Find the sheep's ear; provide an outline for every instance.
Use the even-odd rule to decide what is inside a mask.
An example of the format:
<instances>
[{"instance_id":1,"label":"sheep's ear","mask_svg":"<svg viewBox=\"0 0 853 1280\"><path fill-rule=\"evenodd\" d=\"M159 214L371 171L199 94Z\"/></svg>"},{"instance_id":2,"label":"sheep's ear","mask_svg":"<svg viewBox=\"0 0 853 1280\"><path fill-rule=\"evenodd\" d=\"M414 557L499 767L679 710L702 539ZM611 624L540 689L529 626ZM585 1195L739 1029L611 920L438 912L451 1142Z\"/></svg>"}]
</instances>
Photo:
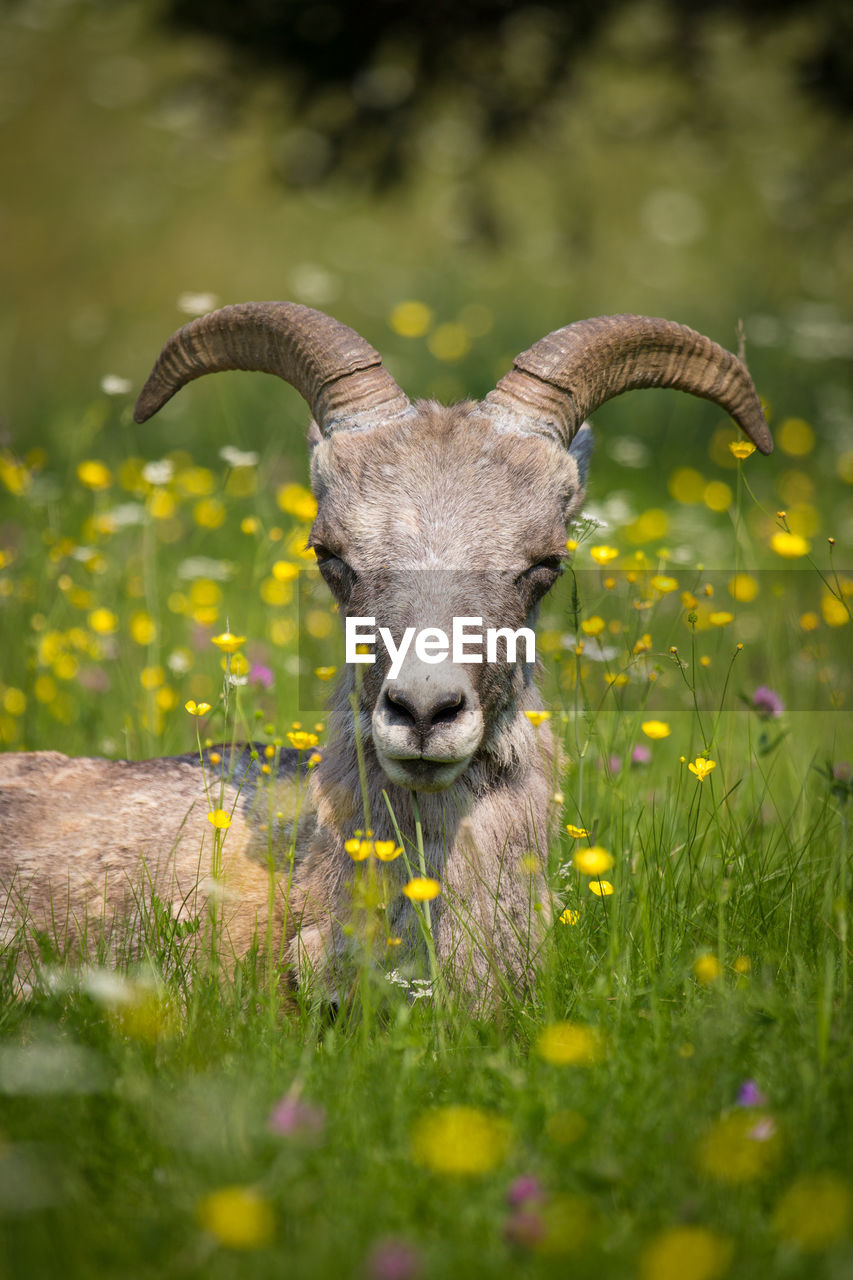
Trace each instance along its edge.
<instances>
[{"instance_id":1,"label":"sheep's ear","mask_svg":"<svg viewBox=\"0 0 853 1280\"><path fill-rule=\"evenodd\" d=\"M586 489L590 461L594 446L594 438L591 428L588 423L584 423L574 437L569 447L569 452L577 466L581 488Z\"/></svg>"}]
</instances>

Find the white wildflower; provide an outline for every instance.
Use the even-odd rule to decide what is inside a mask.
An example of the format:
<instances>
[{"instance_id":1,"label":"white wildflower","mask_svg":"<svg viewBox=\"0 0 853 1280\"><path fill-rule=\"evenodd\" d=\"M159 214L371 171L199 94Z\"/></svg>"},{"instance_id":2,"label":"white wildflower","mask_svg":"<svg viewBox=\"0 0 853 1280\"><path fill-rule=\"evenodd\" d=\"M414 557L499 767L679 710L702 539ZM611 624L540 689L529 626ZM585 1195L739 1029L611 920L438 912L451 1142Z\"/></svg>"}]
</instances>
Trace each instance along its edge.
<instances>
[{"instance_id":1,"label":"white wildflower","mask_svg":"<svg viewBox=\"0 0 853 1280\"><path fill-rule=\"evenodd\" d=\"M225 445L219 450L219 455L232 469L255 467L259 461L259 453L252 451L242 451L231 445Z\"/></svg>"},{"instance_id":2,"label":"white wildflower","mask_svg":"<svg viewBox=\"0 0 853 1280\"><path fill-rule=\"evenodd\" d=\"M177 577L184 580L194 580L200 578L207 578L217 581L226 581L234 574L234 563L202 556L194 556L187 558L180 562L177 568Z\"/></svg>"},{"instance_id":3,"label":"white wildflower","mask_svg":"<svg viewBox=\"0 0 853 1280\"><path fill-rule=\"evenodd\" d=\"M218 297L211 292L193 291L187 291L180 294L177 300L178 310L185 314L192 316L202 315L217 308L219 301Z\"/></svg>"},{"instance_id":4,"label":"white wildflower","mask_svg":"<svg viewBox=\"0 0 853 1280\"><path fill-rule=\"evenodd\" d=\"M106 394L112 396L119 396L128 394L132 388L132 383L129 379L116 375L106 375L101 379L100 386L101 390Z\"/></svg>"},{"instance_id":5,"label":"white wildflower","mask_svg":"<svg viewBox=\"0 0 853 1280\"><path fill-rule=\"evenodd\" d=\"M168 459L147 462L142 469L142 476L147 483L154 485L168 485L174 476L174 463Z\"/></svg>"}]
</instances>

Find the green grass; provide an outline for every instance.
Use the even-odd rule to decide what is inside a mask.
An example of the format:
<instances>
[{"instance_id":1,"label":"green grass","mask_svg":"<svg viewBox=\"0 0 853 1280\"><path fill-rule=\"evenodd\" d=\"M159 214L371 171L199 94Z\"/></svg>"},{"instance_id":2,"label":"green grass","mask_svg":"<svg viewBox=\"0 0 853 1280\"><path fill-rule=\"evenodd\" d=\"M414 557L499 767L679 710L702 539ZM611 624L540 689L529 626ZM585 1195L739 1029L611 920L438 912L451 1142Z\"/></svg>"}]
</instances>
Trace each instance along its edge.
<instances>
[{"instance_id":1,"label":"green grass","mask_svg":"<svg viewBox=\"0 0 853 1280\"><path fill-rule=\"evenodd\" d=\"M143 892L144 961L77 971L46 943L43 979L19 994L12 939L2 955L4 995L0 1052L0 1265L9 1276L383 1275L382 1241L403 1241L425 1276L552 1275L675 1278L841 1275L851 1265L853 1194L848 920L850 783L827 773L851 757L849 721L830 706L849 697L843 574L833 576L828 560L785 578L760 540L740 536L736 563L757 585L755 602L733 600L729 573L676 565L629 530L587 533L542 625L549 707L567 753L554 787L563 793L561 833L548 854L555 923L538 958L539 991L528 1004L505 996L488 1020L474 1020L451 992L413 1001L379 969L364 966L336 1018L308 989L293 999L269 984L260 951L233 968L216 963ZM308 569L293 583L277 563L299 564L306 523L298 491L276 503L270 462L236 472L175 453L154 482L108 453L110 474L88 471L89 485L49 455L5 461L4 630L20 640L3 655L0 727L6 746L135 755L192 750L194 730L280 742L295 720L312 730L324 686L311 672L336 660L329 606ZM222 706L220 656L208 638L226 625L247 636L245 652L276 675L272 689L251 679ZM593 841L613 853L612 895L597 897L570 863L575 849ZM757 682L776 684L791 710L765 721L747 706ZM284 1097L321 1111L291 1110L292 1133L271 1130L269 1115ZM751 524L756 507L733 486L730 534ZM569 1062L553 1062L542 1032L566 1022ZM521 1175L537 1179L541 1196L512 1208L507 1194ZM600 617L615 652L603 663L589 659ZM622 555L600 568L588 550L606 537ZM687 536L701 546L713 515L693 516ZM669 736L650 740L640 726L653 717L669 725ZM204 723L184 712L189 697L214 706ZM703 755L717 765L701 782L686 765ZM737 1102L748 1080L764 1098L750 1108ZM684 525L684 510L664 500L669 529ZM133 524L115 517L126 502L138 504ZM569 821L591 832L576 842L564 829ZM187 567L196 553L220 563ZM652 584L674 575L677 591ZM639 744L651 758L630 763ZM788 651L768 651L787 634Z\"/></svg>"}]
</instances>

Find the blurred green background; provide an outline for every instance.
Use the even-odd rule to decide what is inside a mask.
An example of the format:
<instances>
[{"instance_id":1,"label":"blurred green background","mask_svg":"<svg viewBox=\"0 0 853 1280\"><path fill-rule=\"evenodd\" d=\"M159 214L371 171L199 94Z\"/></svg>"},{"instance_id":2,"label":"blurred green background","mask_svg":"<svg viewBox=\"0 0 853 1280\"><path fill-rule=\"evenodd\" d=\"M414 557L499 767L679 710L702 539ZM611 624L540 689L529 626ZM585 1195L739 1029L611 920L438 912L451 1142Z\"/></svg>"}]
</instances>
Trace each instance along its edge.
<instances>
[{"instance_id":1,"label":"blurred green background","mask_svg":"<svg viewBox=\"0 0 853 1280\"><path fill-rule=\"evenodd\" d=\"M222 301L286 297L330 310L378 344L410 394L452 398L487 391L515 354L550 329L590 314L632 310L682 320L733 347L738 319L745 325L751 369L777 417L792 414L813 420L823 449L853 448L849 363L853 342L853 124L842 96L843 75L827 61L842 37L840 6L696 7L638 2L597 6L470 4L412 18L409 5L357 6L370 35L356 48L345 4L205 6L206 22L187 4L26 0L5 5L0 16L0 231L4 264L0 361L5 441L20 450L50 434L79 445L73 422L106 373L128 377L137 389L163 339L182 319L180 295L202 292ZM707 406L656 395L613 405L601 416L617 436L642 424L647 448L657 455L717 421ZM408 297L426 302L435 320L424 340L395 335L387 322L394 305ZM185 444L204 448L217 391L206 386L180 421ZM246 34L264 18L276 17L265 56ZM152 452L173 433L155 422L139 438ZM446 39L443 59L421 46L433 22ZM264 389L276 416L282 393Z\"/></svg>"}]
</instances>

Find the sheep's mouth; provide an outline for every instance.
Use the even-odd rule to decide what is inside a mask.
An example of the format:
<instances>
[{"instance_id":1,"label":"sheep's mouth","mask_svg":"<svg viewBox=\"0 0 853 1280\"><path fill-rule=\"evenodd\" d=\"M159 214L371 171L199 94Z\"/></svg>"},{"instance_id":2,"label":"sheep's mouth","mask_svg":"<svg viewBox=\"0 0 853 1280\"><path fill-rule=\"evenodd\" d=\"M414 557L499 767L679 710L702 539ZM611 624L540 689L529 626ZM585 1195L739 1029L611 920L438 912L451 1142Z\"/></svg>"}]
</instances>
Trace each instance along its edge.
<instances>
[{"instance_id":1,"label":"sheep's mouth","mask_svg":"<svg viewBox=\"0 0 853 1280\"><path fill-rule=\"evenodd\" d=\"M380 750L378 753L381 766L391 781L410 790L436 792L444 790L451 786L465 770L470 760L470 755L457 760L431 759L422 756L410 757L390 757Z\"/></svg>"}]
</instances>

